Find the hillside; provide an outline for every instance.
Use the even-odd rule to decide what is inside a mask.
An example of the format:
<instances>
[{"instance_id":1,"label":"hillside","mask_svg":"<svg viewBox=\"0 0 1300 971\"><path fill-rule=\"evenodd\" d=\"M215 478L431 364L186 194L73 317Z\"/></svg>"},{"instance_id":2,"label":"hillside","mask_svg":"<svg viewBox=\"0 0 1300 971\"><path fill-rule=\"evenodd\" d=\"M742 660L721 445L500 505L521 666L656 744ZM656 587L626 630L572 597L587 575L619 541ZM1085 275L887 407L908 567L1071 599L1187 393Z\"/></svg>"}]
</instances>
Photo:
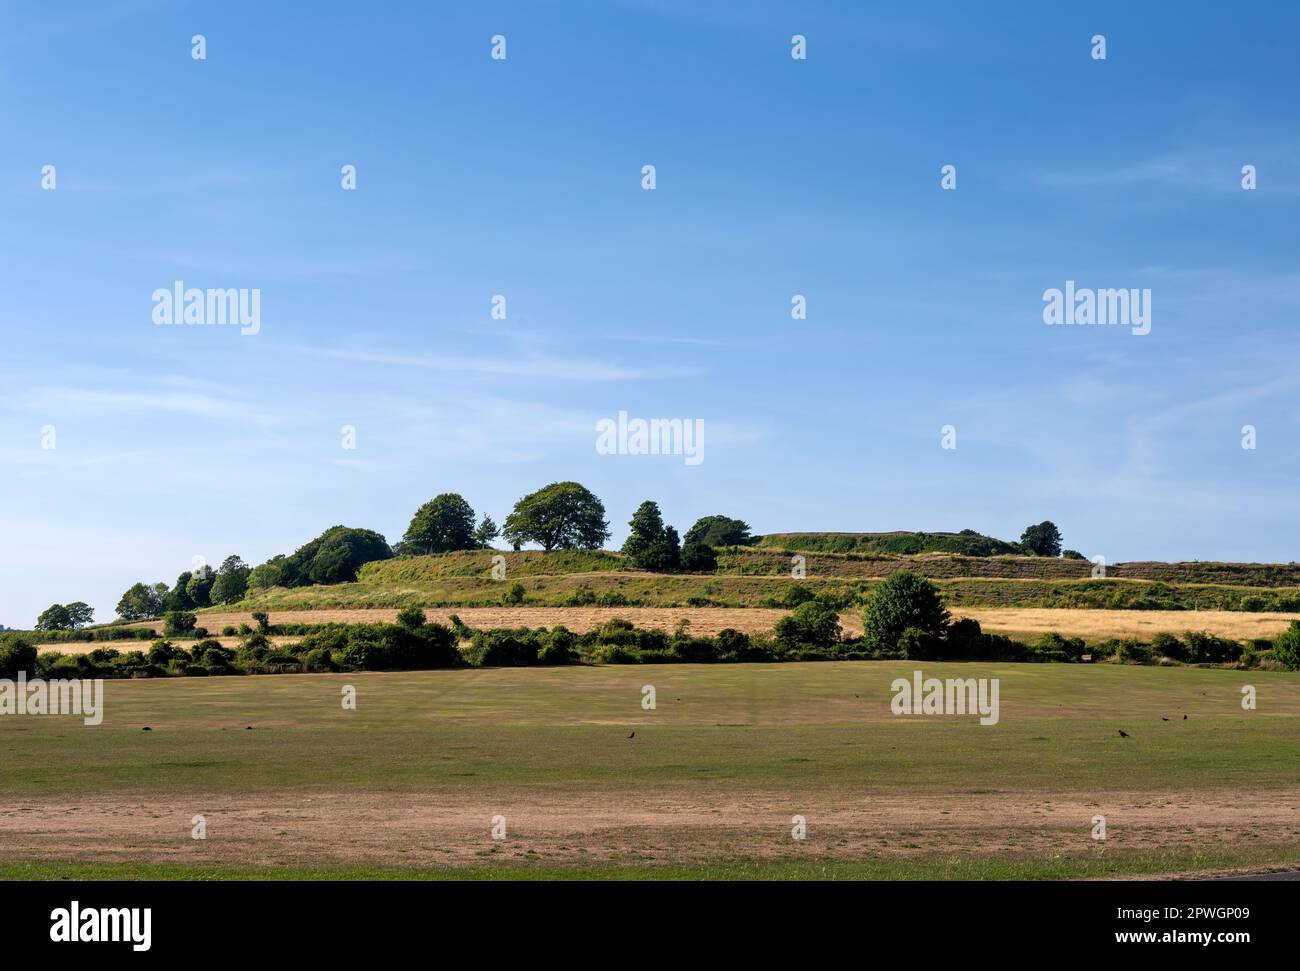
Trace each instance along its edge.
<instances>
[{"instance_id":1,"label":"hillside","mask_svg":"<svg viewBox=\"0 0 1300 971\"><path fill-rule=\"evenodd\" d=\"M603 551L522 552L474 551L368 562L354 583L250 591L239 609L318 609L524 605L561 607L600 606L688 607L790 607L798 586L846 607L862 601L878 581L898 570L912 570L936 581L950 606L1181 610L1300 611L1300 565L1192 563L1130 563L1107 567L1107 579L1093 579L1088 561L1004 555L981 557L936 553L917 555L803 552L806 577L791 579L791 554L775 547L736 547L720 551L716 574L659 574L632 569L621 554ZM505 580L492 579L493 557L505 564Z\"/></svg>"},{"instance_id":2,"label":"hillside","mask_svg":"<svg viewBox=\"0 0 1300 971\"><path fill-rule=\"evenodd\" d=\"M953 553L971 556L988 556L1002 554L1019 554L1023 551L1018 545L980 534L970 529L958 533L897 531L876 533L814 532L773 533L760 537L757 545L792 550L837 553L876 553L913 555L925 553Z\"/></svg>"}]
</instances>

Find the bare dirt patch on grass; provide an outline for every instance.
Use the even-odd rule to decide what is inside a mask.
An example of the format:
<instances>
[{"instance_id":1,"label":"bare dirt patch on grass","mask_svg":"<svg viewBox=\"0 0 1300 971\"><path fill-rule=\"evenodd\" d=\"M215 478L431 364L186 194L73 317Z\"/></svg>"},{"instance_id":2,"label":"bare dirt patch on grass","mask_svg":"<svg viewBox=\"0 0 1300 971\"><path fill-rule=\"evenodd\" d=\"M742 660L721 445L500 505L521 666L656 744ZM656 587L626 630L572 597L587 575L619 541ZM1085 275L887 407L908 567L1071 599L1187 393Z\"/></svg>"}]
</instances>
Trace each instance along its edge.
<instances>
[{"instance_id":1,"label":"bare dirt patch on grass","mask_svg":"<svg viewBox=\"0 0 1300 971\"><path fill-rule=\"evenodd\" d=\"M1195 850L1216 843L1239 848L1294 847L1300 839L1300 787L1266 791L1197 791L1096 794L954 793L918 800L901 793L742 790L696 786L632 792L546 791L507 788L414 794L379 791L212 794L160 798L144 794L20 801L0 808L0 851L10 860L75 859L85 862L115 861L282 866L301 865L473 866L488 863L571 865L702 864L730 859L807 860L1005 854L1032 855ZM1107 839L1103 845L1090 837L1093 815L1107 816ZM807 840L791 839L791 814L807 818ZM489 831L495 814L506 817L507 839L494 842ZM206 818L207 840L193 840L190 821L196 813Z\"/></svg>"}]
</instances>

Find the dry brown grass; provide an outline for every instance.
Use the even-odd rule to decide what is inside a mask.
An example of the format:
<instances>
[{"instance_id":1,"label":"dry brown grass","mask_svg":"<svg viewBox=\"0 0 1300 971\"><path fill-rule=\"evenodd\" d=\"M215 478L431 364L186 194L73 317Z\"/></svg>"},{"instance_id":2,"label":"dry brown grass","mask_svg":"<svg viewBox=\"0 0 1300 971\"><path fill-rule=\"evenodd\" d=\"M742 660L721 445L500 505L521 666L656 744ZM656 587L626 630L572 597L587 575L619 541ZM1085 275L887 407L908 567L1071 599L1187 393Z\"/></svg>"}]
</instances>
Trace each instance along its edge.
<instances>
[{"instance_id":1,"label":"dry brown grass","mask_svg":"<svg viewBox=\"0 0 1300 971\"><path fill-rule=\"evenodd\" d=\"M1211 610L1191 611L1158 611L1036 608L959 608L952 611L954 618L973 617L988 632L1020 635L1032 639L1049 632L1095 640L1132 637L1148 642L1154 634L1202 631L1233 639L1272 638L1288 627L1300 614ZM787 610L765 608L523 607L425 608L429 622L447 623L454 613L471 628L564 627L582 634L613 618L624 618L640 627L673 630L682 619L688 620L692 634L711 636L728 627L747 633L770 632ZM272 624L298 624L394 622L398 610L383 608L271 611L269 617ZM84 653L99 647L113 647L122 651L146 649L148 642L77 642L38 645L41 652ZM252 625L251 613L231 611L201 614L200 624L215 634L227 626ZM845 611L840 618L845 634L859 637L863 630L861 611ZM270 638L276 644L294 643L301 638L284 635ZM225 647L238 647L239 638L216 636Z\"/></svg>"},{"instance_id":2,"label":"dry brown grass","mask_svg":"<svg viewBox=\"0 0 1300 971\"><path fill-rule=\"evenodd\" d=\"M78 642L46 643L37 645L38 653L58 652L67 655L84 654L101 647L114 649L123 653L138 650L147 652L153 641L135 641L127 640L107 642ZM232 637L218 636L211 639L217 640L223 647L237 649L243 641L241 637ZM277 635L268 638L276 646L296 643L301 640L301 636ZM181 641L179 646L186 647L192 646L193 641Z\"/></svg>"},{"instance_id":3,"label":"dry brown grass","mask_svg":"<svg viewBox=\"0 0 1300 971\"><path fill-rule=\"evenodd\" d=\"M429 622L448 623L453 613L471 628L549 627L562 624L574 632L583 633L613 618L625 618L640 627L672 630L681 619L689 620L691 633L711 636L728 627L749 632L769 630L789 611L767 608L541 607L424 608ZM394 622L398 610L383 608L270 611L269 619L272 624L310 624L327 623ZM216 633L228 625L252 624L251 614L238 612L222 613L202 613L199 624Z\"/></svg>"},{"instance_id":4,"label":"dry brown grass","mask_svg":"<svg viewBox=\"0 0 1300 971\"><path fill-rule=\"evenodd\" d=\"M954 610L954 616L975 618L985 630L1000 633L1042 634L1055 631L1064 635L1094 639L1134 637L1144 641L1161 632L1180 634L1186 631L1204 631L1232 639L1271 638L1287 628L1292 620L1300 619L1300 614L1276 613L1260 613L1214 610L1184 611L1153 611L1085 609L1003 608L973 608Z\"/></svg>"}]
</instances>

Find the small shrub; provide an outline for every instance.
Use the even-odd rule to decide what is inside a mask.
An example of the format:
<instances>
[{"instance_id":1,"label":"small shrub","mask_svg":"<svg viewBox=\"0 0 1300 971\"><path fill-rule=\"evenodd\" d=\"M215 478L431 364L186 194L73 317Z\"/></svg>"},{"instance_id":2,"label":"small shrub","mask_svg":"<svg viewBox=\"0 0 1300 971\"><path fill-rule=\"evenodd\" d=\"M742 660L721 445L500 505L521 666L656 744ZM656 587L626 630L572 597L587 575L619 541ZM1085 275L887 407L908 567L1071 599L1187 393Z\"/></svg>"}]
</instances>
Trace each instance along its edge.
<instances>
[{"instance_id":1,"label":"small shrub","mask_svg":"<svg viewBox=\"0 0 1300 971\"><path fill-rule=\"evenodd\" d=\"M1242 654L1242 644L1237 641L1219 637L1205 632L1189 632L1184 633L1184 638L1190 658L1194 663L1236 663Z\"/></svg>"},{"instance_id":2,"label":"small shrub","mask_svg":"<svg viewBox=\"0 0 1300 971\"><path fill-rule=\"evenodd\" d=\"M715 550L710 546L700 543L688 543L681 549L680 566L682 570L690 572L712 572L717 570L717 558Z\"/></svg>"},{"instance_id":3,"label":"small shrub","mask_svg":"<svg viewBox=\"0 0 1300 971\"><path fill-rule=\"evenodd\" d=\"M1169 633L1161 632L1154 635L1151 645L1152 654L1157 657L1167 657L1171 659L1184 662L1190 660L1188 649L1178 637Z\"/></svg>"},{"instance_id":4,"label":"small shrub","mask_svg":"<svg viewBox=\"0 0 1300 971\"><path fill-rule=\"evenodd\" d=\"M908 627L902 631L897 640L897 648L905 659L912 660L934 660L941 655L943 641L933 632L913 627Z\"/></svg>"},{"instance_id":5,"label":"small shrub","mask_svg":"<svg viewBox=\"0 0 1300 971\"><path fill-rule=\"evenodd\" d=\"M779 606L792 609L816 599L816 595L808 588L800 584L793 584L778 602Z\"/></svg>"},{"instance_id":6,"label":"small shrub","mask_svg":"<svg viewBox=\"0 0 1300 971\"><path fill-rule=\"evenodd\" d=\"M945 657L951 660L976 659L982 632L980 624L973 618L963 618L947 626L944 637L945 643L943 652Z\"/></svg>"},{"instance_id":7,"label":"small shrub","mask_svg":"<svg viewBox=\"0 0 1300 971\"><path fill-rule=\"evenodd\" d=\"M1151 659L1151 651L1149 647L1134 639L1126 639L1119 642L1115 654L1120 662L1141 664L1148 663Z\"/></svg>"},{"instance_id":8,"label":"small shrub","mask_svg":"<svg viewBox=\"0 0 1300 971\"><path fill-rule=\"evenodd\" d=\"M418 630L428 622L424 611L418 607L407 607L399 611L396 618L396 624L408 630L414 631Z\"/></svg>"},{"instance_id":9,"label":"small shrub","mask_svg":"<svg viewBox=\"0 0 1300 971\"><path fill-rule=\"evenodd\" d=\"M1077 662L1087 650L1086 642L1080 638L1066 638L1055 631L1044 635L1036 647L1036 652L1048 659L1066 662Z\"/></svg>"},{"instance_id":10,"label":"small shrub","mask_svg":"<svg viewBox=\"0 0 1300 971\"><path fill-rule=\"evenodd\" d=\"M576 663L578 659L577 646L577 637L563 626L557 626L551 630L549 635L537 654L537 662L544 665L556 665Z\"/></svg>"},{"instance_id":11,"label":"small shrub","mask_svg":"<svg viewBox=\"0 0 1300 971\"><path fill-rule=\"evenodd\" d=\"M817 601L808 601L797 606L790 615L781 619L776 625L775 634L777 642L787 647L829 647L838 643L841 636L838 616L833 609Z\"/></svg>"},{"instance_id":12,"label":"small shrub","mask_svg":"<svg viewBox=\"0 0 1300 971\"><path fill-rule=\"evenodd\" d=\"M0 678L15 680L20 671L33 675L38 653L35 645L24 637L11 636L0 639Z\"/></svg>"},{"instance_id":13,"label":"small shrub","mask_svg":"<svg viewBox=\"0 0 1300 971\"><path fill-rule=\"evenodd\" d=\"M184 657L188 659L188 655L183 650L175 648L168 640L158 640L153 643L148 651L147 656L149 663L163 668L172 660Z\"/></svg>"},{"instance_id":14,"label":"small shrub","mask_svg":"<svg viewBox=\"0 0 1300 971\"><path fill-rule=\"evenodd\" d=\"M1272 657L1287 670L1300 670L1300 621L1293 620L1287 630L1278 635L1272 642Z\"/></svg>"},{"instance_id":15,"label":"small shrub","mask_svg":"<svg viewBox=\"0 0 1300 971\"><path fill-rule=\"evenodd\" d=\"M716 661L720 659L717 642L711 638L685 636L673 640L672 647L672 654L683 661L695 663ZM652 648L651 653L668 653L658 651ZM648 652L642 651L643 655Z\"/></svg>"},{"instance_id":16,"label":"small shrub","mask_svg":"<svg viewBox=\"0 0 1300 971\"><path fill-rule=\"evenodd\" d=\"M594 590L585 583L581 585L566 598L564 602L564 606L575 607L594 605L597 601L597 596Z\"/></svg>"},{"instance_id":17,"label":"small shrub","mask_svg":"<svg viewBox=\"0 0 1300 971\"><path fill-rule=\"evenodd\" d=\"M466 656L473 665L485 667L506 666L528 666L538 662L540 646L532 631L525 629L513 630L474 631Z\"/></svg>"},{"instance_id":18,"label":"small shrub","mask_svg":"<svg viewBox=\"0 0 1300 971\"><path fill-rule=\"evenodd\" d=\"M300 655L302 665L305 671L316 673L334 671L336 667L333 662L331 652L326 647L317 647Z\"/></svg>"},{"instance_id":19,"label":"small shrub","mask_svg":"<svg viewBox=\"0 0 1300 971\"><path fill-rule=\"evenodd\" d=\"M592 660L599 663L612 664L631 664L640 662L640 658L637 652L624 646L616 644L599 644L591 652Z\"/></svg>"},{"instance_id":20,"label":"small shrub","mask_svg":"<svg viewBox=\"0 0 1300 971\"><path fill-rule=\"evenodd\" d=\"M185 611L169 611L164 616L164 636L169 637L181 637L194 630L198 618L193 612Z\"/></svg>"}]
</instances>

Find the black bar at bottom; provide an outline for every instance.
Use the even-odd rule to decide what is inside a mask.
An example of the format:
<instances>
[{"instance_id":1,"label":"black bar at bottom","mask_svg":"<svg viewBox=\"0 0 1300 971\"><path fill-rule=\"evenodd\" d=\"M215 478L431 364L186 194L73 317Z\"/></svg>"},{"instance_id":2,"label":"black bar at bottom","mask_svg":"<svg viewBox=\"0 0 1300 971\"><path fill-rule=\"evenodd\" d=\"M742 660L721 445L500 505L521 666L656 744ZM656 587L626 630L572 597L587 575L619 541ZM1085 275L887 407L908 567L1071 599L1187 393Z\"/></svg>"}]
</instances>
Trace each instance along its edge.
<instances>
[{"instance_id":1,"label":"black bar at bottom","mask_svg":"<svg viewBox=\"0 0 1300 971\"><path fill-rule=\"evenodd\" d=\"M1276 881L1024 883L783 883L231 882L227 883L69 882L0 883L5 956L25 954L93 956L113 954L129 960L188 958L273 957L338 959L349 954L450 953L447 948L472 947L485 956L520 948L522 953L644 951L647 957L753 954L770 958L768 947L789 944L811 951L847 947L862 955L1015 955L1191 951L1227 957L1293 941L1300 882Z\"/></svg>"}]
</instances>

